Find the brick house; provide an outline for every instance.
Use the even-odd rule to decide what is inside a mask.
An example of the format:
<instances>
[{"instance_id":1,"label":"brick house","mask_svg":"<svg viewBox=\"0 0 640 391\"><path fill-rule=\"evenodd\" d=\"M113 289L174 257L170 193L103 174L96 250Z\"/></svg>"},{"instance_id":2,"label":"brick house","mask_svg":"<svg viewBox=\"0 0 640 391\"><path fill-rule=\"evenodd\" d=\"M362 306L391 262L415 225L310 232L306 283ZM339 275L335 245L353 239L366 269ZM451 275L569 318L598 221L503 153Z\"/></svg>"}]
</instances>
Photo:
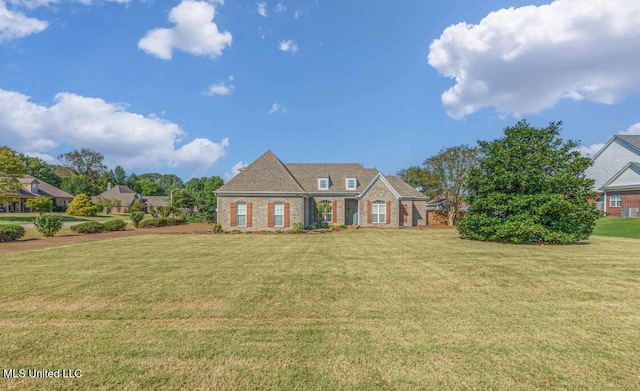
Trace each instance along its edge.
<instances>
[{"instance_id":1,"label":"brick house","mask_svg":"<svg viewBox=\"0 0 640 391\"><path fill-rule=\"evenodd\" d=\"M306 163L284 164L269 150L244 169L235 177L216 191L218 210L218 222L226 229L259 230L289 229L295 222L302 222L305 227L320 222L336 225L356 225L370 227L397 227L426 225L426 197L397 177L384 175L375 169L366 168L356 163ZM317 204L327 205L323 212L318 211Z\"/></svg>"},{"instance_id":2,"label":"brick house","mask_svg":"<svg viewBox=\"0 0 640 391\"><path fill-rule=\"evenodd\" d=\"M598 208L611 216L640 217L640 135L615 135L592 157L593 165L586 171L586 175L595 180L594 190L598 192Z\"/></svg>"},{"instance_id":3,"label":"brick house","mask_svg":"<svg viewBox=\"0 0 640 391\"><path fill-rule=\"evenodd\" d=\"M136 199L145 205L148 211L155 209L160 206L164 206L169 204L169 197L163 196L146 196L138 194L135 191L124 185L113 185L109 183L106 191L97 196L91 196L92 202L97 203L100 198L108 200L113 200L118 202L120 206L113 206L110 211L112 213L128 213L130 207Z\"/></svg>"},{"instance_id":4,"label":"brick house","mask_svg":"<svg viewBox=\"0 0 640 391\"><path fill-rule=\"evenodd\" d=\"M18 180L21 184L21 188L10 194L5 195L9 200L6 205L0 202L0 206L4 212L25 212L30 210L25 205L27 200L39 196L43 196L52 200L55 208L65 209L72 200L74 196L42 180L30 175L26 175Z\"/></svg>"}]
</instances>

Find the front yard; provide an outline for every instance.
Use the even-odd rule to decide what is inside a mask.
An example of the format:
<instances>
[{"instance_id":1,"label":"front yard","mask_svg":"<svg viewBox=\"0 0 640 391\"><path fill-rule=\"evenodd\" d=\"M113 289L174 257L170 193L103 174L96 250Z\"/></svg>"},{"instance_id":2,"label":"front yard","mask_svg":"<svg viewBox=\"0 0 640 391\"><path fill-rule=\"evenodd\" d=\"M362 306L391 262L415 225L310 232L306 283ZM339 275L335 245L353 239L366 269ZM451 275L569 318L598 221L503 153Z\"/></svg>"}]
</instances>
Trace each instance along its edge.
<instances>
[{"instance_id":1,"label":"front yard","mask_svg":"<svg viewBox=\"0 0 640 391\"><path fill-rule=\"evenodd\" d=\"M148 235L43 250L4 254L0 259L0 355L3 368L82 369L81 379L0 379L0 389L311 389L315 390L442 389L640 389L640 315L640 240L594 236L588 244L565 246L515 246L460 240L455 230L405 230L369 230L313 235Z\"/></svg>"},{"instance_id":2,"label":"front yard","mask_svg":"<svg viewBox=\"0 0 640 391\"><path fill-rule=\"evenodd\" d=\"M13 224L21 225L24 224L32 224L34 219L39 214L35 213L10 213L0 212L0 225ZM120 219L125 220L129 218L129 214L101 214L91 217L82 217L70 216L64 213L50 213L53 214L62 216L64 222L73 222L96 221L106 221L114 219Z\"/></svg>"}]
</instances>

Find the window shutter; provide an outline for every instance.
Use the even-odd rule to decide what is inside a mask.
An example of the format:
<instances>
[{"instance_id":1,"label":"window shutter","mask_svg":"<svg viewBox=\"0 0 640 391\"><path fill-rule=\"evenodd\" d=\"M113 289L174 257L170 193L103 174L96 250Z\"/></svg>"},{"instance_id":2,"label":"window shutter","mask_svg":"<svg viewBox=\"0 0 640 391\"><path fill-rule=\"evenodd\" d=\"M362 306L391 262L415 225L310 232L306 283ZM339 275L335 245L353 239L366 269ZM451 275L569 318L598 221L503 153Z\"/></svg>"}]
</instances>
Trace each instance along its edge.
<instances>
[{"instance_id":1,"label":"window shutter","mask_svg":"<svg viewBox=\"0 0 640 391\"><path fill-rule=\"evenodd\" d=\"M387 201L386 204L386 224L390 224L391 222L391 201Z\"/></svg>"},{"instance_id":2,"label":"window shutter","mask_svg":"<svg viewBox=\"0 0 640 391\"><path fill-rule=\"evenodd\" d=\"M231 227L235 227L236 225L236 203L231 203L230 206L230 225Z\"/></svg>"},{"instance_id":3,"label":"window shutter","mask_svg":"<svg viewBox=\"0 0 640 391\"><path fill-rule=\"evenodd\" d=\"M367 201L367 223L370 224L372 223L372 205L371 201Z\"/></svg>"},{"instance_id":4,"label":"window shutter","mask_svg":"<svg viewBox=\"0 0 640 391\"><path fill-rule=\"evenodd\" d=\"M337 201L335 200L333 201L332 210L332 221L334 224L337 223Z\"/></svg>"},{"instance_id":5,"label":"window shutter","mask_svg":"<svg viewBox=\"0 0 640 391\"><path fill-rule=\"evenodd\" d=\"M268 227L272 227L274 226L273 219L273 211L274 213L273 203L268 203Z\"/></svg>"},{"instance_id":6,"label":"window shutter","mask_svg":"<svg viewBox=\"0 0 640 391\"><path fill-rule=\"evenodd\" d=\"M289 203L285 203L284 206L284 227L289 227L290 225L290 205Z\"/></svg>"},{"instance_id":7,"label":"window shutter","mask_svg":"<svg viewBox=\"0 0 640 391\"><path fill-rule=\"evenodd\" d=\"M246 205L246 225L247 227L251 227L252 225L252 203L248 202Z\"/></svg>"}]
</instances>

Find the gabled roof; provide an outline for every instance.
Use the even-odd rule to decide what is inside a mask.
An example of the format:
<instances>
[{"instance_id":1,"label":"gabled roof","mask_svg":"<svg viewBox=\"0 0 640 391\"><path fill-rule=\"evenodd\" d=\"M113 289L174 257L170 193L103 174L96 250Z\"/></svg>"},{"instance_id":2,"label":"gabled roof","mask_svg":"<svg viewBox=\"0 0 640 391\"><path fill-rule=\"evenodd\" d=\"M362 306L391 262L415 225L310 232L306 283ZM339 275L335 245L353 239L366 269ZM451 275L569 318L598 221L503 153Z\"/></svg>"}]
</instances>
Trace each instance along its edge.
<instances>
[{"instance_id":1,"label":"gabled roof","mask_svg":"<svg viewBox=\"0 0 640 391\"><path fill-rule=\"evenodd\" d=\"M398 177L394 176L385 176L385 177L389 183L402 198L409 197L414 198L425 199L429 198L415 189Z\"/></svg>"},{"instance_id":2,"label":"gabled roof","mask_svg":"<svg viewBox=\"0 0 640 391\"><path fill-rule=\"evenodd\" d=\"M629 147L640 156L640 135L615 135L590 159L594 160L612 143L616 140L620 140L625 145Z\"/></svg>"},{"instance_id":3,"label":"gabled roof","mask_svg":"<svg viewBox=\"0 0 640 391\"><path fill-rule=\"evenodd\" d=\"M151 207L168 205L170 202L170 197L164 196L145 196L144 199L146 205Z\"/></svg>"},{"instance_id":4,"label":"gabled roof","mask_svg":"<svg viewBox=\"0 0 640 391\"><path fill-rule=\"evenodd\" d=\"M304 194L304 190L284 164L269 150L244 169L227 183L214 192L217 193L273 193Z\"/></svg>"},{"instance_id":5,"label":"gabled roof","mask_svg":"<svg viewBox=\"0 0 640 391\"><path fill-rule=\"evenodd\" d=\"M364 168L361 164L353 163L287 163L286 166L290 172L305 190L309 193L349 193L358 194L364 189L377 173L377 170ZM318 178L325 177L330 178L330 186L328 190L318 190ZM346 178L356 178L358 183L355 190L346 190Z\"/></svg>"},{"instance_id":6,"label":"gabled roof","mask_svg":"<svg viewBox=\"0 0 640 391\"><path fill-rule=\"evenodd\" d=\"M132 204L135 198L141 198L141 196L137 194L131 189L126 186L122 185L117 185L97 196L93 196L91 200L95 202L96 199L100 197L104 199L119 200L122 206L128 206Z\"/></svg>"},{"instance_id":7,"label":"gabled roof","mask_svg":"<svg viewBox=\"0 0 640 391\"><path fill-rule=\"evenodd\" d=\"M630 162L624 167L615 175L607 182L601 188L606 191L624 188L640 188L640 162Z\"/></svg>"},{"instance_id":8,"label":"gabled roof","mask_svg":"<svg viewBox=\"0 0 640 391\"><path fill-rule=\"evenodd\" d=\"M46 196L52 198L67 198L72 199L74 196L42 180L37 178L30 175L26 175L19 179L22 184L29 185L34 182L38 184L38 194L33 195L41 195ZM33 194L29 191L32 189L27 189L28 194Z\"/></svg>"}]
</instances>

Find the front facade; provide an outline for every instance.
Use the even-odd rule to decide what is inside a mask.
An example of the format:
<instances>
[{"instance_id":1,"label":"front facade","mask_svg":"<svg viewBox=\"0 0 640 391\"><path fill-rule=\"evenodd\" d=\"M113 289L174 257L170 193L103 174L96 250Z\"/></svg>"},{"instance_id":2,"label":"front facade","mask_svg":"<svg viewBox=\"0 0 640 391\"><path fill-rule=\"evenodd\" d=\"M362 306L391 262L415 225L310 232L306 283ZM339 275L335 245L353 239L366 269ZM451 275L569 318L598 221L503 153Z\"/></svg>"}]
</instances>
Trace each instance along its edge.
<instances>
[{"instance_id":1,"label":"front facade","mask_svg":"<svg viewBox=\"0 0 640 391\"><path fill-rule=\"evenodd\" d=\"M619 135L611 138L592 159L594 164L586 171L586 175L595 180L594 189L599 195L597 203L599 209L611 216L634 217L640 217L640 135Z\"/></svg>"},{"instance_id":2,"label":"front facade","mask_svg":"<svg viewBox=\"0 0 640 391\"><path fill-rule=\"evenodd\" d=\"M305 228L314 225L355 225L373 227L397 227L426 225L426 197L398 178L383 175L375 169L368 169L359 164L283 164L271 151L267 151L253 163L245 168L234 178L215 192L218 199L218 221L224 229L253 230L288 230L296 223L302 223Z\"/></svg>"},{"instance_id":3,"label":"front facade","mask_svg":"<svg viewBox=\"0 0 640 391\"><path fill-rule=\"evenodd\" d=\"M97 196L92 196L92 202L96 203L101 199L115 201L116 205L112 206L110 212L113 213L127 213L132 204L137 200L144 204L148 211L155 209L160 206L164 206L169 204L169 198L165 196L144 196L137 193L135 191L124 185L113 185L109 183L106 191Z\"/></svg>"},{"instance_id":4,"label":"front facade","mask_svg":"<svg viewBox=\"0 0 640 391\"><path fill-rule=\"evenodd\" d=\"M65 209L72 200L74 196L48 183L29 175L26 175L19 179L22 187L12 194L7 195L8 201L4 204L0 204L3 210L7 212L25 212L30 211L26 206L27 200L40 196L46 197L52 200L56 208L61 209Z\"/></svg>"}]
</instances>

